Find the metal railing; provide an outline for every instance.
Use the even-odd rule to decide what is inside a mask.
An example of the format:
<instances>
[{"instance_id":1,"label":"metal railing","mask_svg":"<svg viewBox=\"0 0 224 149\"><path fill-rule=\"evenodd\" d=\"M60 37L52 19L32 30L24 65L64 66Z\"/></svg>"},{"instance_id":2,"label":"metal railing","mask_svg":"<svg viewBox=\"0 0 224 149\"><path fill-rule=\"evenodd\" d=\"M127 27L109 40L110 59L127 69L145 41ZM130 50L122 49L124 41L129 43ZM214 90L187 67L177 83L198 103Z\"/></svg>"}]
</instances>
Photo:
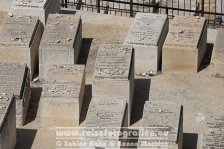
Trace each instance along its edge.
<instances>
[{"instance_id":1,"label":"metal railing","mask_svg":"<svg viewBox=\"0 0 224 149\"><path fill-rule=\"evenodd\" d=\"M84 10L88 11L92 11L100 13L111 14L125 16L130 17L134 17L137 12L145 12L160 13L169 15L169 17L173 17L176 15L188 15L201 16L205 16L209 23L212 27L223 27L224 13L224 0L62 0L62 6L67 7Z\"/></svg>"}]
</instances>

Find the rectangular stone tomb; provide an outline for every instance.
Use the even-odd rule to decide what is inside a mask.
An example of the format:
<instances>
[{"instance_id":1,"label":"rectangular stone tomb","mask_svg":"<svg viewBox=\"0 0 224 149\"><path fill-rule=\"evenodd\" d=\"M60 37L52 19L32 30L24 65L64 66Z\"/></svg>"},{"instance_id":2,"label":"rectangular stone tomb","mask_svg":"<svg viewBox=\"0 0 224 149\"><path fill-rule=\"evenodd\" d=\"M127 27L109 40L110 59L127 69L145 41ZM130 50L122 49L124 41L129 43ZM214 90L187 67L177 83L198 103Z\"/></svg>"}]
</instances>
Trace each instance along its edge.
<instances>
[{"instance_id":1,"label":"rectangular stone tomb","mask_svg":"<svg viewBox=\"0 0 224 149\"><path fill-rule=\"evenodd\" d=\"M144 13L137 13L135 17L134 21L129 31L124 43L129 45L133 45L133 47L135 50L135 73L140 73L152 71L158 71L161 67L162 46L163 46L167 33L168 33L169 23L167 15L158 14Z\"/></svg>"},{"instance_id":2,"label":"rectangular stone tomb","mask_svg":"<svg viewBox=\"0 0 224 149\"><path fill-rule=\"evenodd\" d=\"M182 149L183 135L183 111L181 103L177 102L161 101L146 101L144 108L142 120L142 129L139 131L138 148L151 148L156 146L152 146L156 144L157 144L156 148L167 148L178 149ZM148 135L146 134L155 134L153 135ZM149 133L144 133L147 131ZM145 145L149 145L150 146L145 146Z\"/></svg>"},{"instance_id":3,"label":"rectangular stone tomb","mask_svg":"<svg viewBox=\"0 0 224 149\"><path fill-rule=\"evenodd\" d=\"M0 98L1 96L0 103L1 108L0 111L0 149L11 149L15 148L16 142L16 109L15 100L13 96L11 95L7 95L6 93L2 92L0 92Z\"/></svg>"},{"instance_id":4,"label":"rectangular stone tomb","mask_svg":"<svg viewBox=\"0 0 224 149\"><path fill-rule=\"evenodd\" d=\"M41 125L46 126L70 126L79 125L80 116L83 99L85 90L85 86L84 65L76 65L68 64L62 65L52 65L48 67L47 75L46 79L43 84L42 95L41 94L40 105L41 121Z\"/></svg>"},{"instance_id":5,"label":"rectangular stone tomb","mask_svg":"<svg viewBox=\"0 0 224 149\"><path fill-rule=\"evenodd\" d=\"M111 147L116 148L120 148L119 143L125 141L122 137L123 136L116 135L118 134L126 129L128 125L127 112L127 105L126 101L123 100L118 98L108 97L93 97L90 103L86 118L86 120L84 126L86 127L82 130L87 131L91 130L96 133L103 132L104 136L95 136L87 135L83 136L80 140L82 143L88 145L85 147L92 148L98 147L105 148ZM101 145L97 146L96 144L95 146L91 144L93 141ZM109 135L109 131L114 133L113 135ZM113 142L115 146L108 146Z\"/></svg>"},{"instance_id":6,"label":"rectangular stone tomb","mask_svg":"<svg viewBox=\"0 0 224 149\"><path fill-rule=\"evenodd\" d=\"M38 50L42 34L42 26L39 21L37 17L22 17L15 16L11 17L7 17L1 31L0 32L0 37L4 37L5 38L0 38L0 61L3 62L25 63L26 63L30 70L31 75L32 77L34 73L37 65L38 55Z\"/></svg>"},{"instance_id":7,"label":"rectangular stone tomb","mask_svg":"<svg viewBox=\"0 0 224 149\"><path fill-rule=\"evenodd\" d=\"M16 122L18 126L23 125L24 125L29 105L31 93L30 84L30 78L29 71L26 65L25 64L13 63L0 63L0 90L8 94L13 94L15 98L16 106Z\"/></svg>"},{"instance_id":8,"label":"rectangular stone tomb","mask_svg":"<svg viewBox=\"0 0 224 149\"><path fill-rule=\"evenodd\" d=\"M80 15L52 14L50 14L44 31L39 50L40 76L43 73L45 64L73 64L77 63L78 58L80 49L82 42L82 21Z\"/></svg>"},{"instance_id":9,"label":"rectangular stone tomb","mask_svg":"<svg viewBox=\"0 0 224 149\"><path fill-rule=\"evenodd\" d=\"M45 25L49 14L52 13L52 14L56 13L60 13L61 8L60 1L61 0L28 0L30 1L24 0L14 0L12 6L12 10L13 14L21 16L35 16L39 17L39 18L44 25Z\"/></svg>"},{"instance_id":10,"label":"rectangular stone tomb","mask_svg":"<svg viewBox=\"0 0 224 149\"><path fill-rule=\"evenodd\" d=\"M92 96L95 97L105 96L108 97L108 96L113 97L121 97L125 100L127 100L128 106L128 110L129 116L128 121L130 122L133 95L134 91L134 52L132 48L132 46L126 45L102 45L98 50L95 65L94 75L92 87Z\"/></svg>"},{"instance_id":11,"label":"rectangular stone tomb","mask_svg":"<svg viewBox=\"0 0 224 149\"><path fill-rule=\"evenodd\" d=\"M219 75L224 76L224 29L218 29L217 36L214 46L212 56L212 62L214 66L213 65L214 69L213 74L215 75Z\"/></svg>"},{"instance_id":12,"label":"rectangular stone tomb","mask_svg":"<svg viewBox=\"0 0 224 149\"><path fill-rule=\"evenodd\" d=\"M165 72L190 72L197 73L199 70L199 68L204 57L206 49L207 35L207 23L204 17L194 16L176 16L173 20L173 21L166 39L163 47L162 62L162 71Z\"/></svg>"}]
</instances>

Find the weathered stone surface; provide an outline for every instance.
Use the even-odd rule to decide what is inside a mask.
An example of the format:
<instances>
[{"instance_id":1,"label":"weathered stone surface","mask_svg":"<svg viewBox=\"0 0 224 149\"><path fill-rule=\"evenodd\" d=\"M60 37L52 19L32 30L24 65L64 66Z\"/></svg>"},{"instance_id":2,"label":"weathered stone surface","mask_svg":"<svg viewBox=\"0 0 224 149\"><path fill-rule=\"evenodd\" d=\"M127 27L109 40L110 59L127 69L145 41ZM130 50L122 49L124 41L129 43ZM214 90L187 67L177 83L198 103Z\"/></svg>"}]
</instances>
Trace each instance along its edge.
<instances>
[{"instance_id":1,"label":"weathered stone surface","mask_svg":"<svg viewBox=\"0 0 224 149\"><path fill-rule=\"evenodd\" d=\"M1 30L3 23L4 22L7 15L7 12L5 11L1 11L0 9L0 30Z\"/></svg>"},{"instance_id":2,"label":"weathered stone surface","mask_svg":"<svg viewBox=\"0 0 224 149\"><path fill-rule=\"evenodd\" d=\"M214 66L214 70L213 74L217 74L223 76L224 76L224 29L218 29L217 36L214 46L213 51L212 58L212 62Z\"/></svg>"},{"instance_id":3,"label":"weathered stone surface","mask_svg":"<svg viewBox=\"0 0 224 149\"><path fill-rule=\"evenodd\" d=\"M123 98L127 100L128 106L129 120L130 122L130 119L132 103L134 88L134 51L132 50L132 46L126 45L102 45L98 50L95 66L94 76L93 80L92 89L92 96L95 97L105 96L116 97L125 97Z\"/></svg>"},{"instance_id":4,"label":"weathered stone surface","mask_svg":"<svg viewBox=\"0 0 224 149\"><path fill-rule=\"evenodd\" d=\"M12 149L15 147L16 143L16 108L15 101L14 97L3 92L1 92L0 95L0 104L1 108L0 113L0 149L4 149L9 148L7 149Z\"/></svg>"},{"instance_id":5,"label":"weathered stone surface","mask_svg":"<svg viewBox=\"0 0 224 149\"><path fill-rule=\"evenodd\" d=\"M127 104L125 100L119 98L107 97L93 97L90 103L85 123L85 131L92 130L96 132L102 131L105 132L104 136L84 136L81 138L81 142L85 143L90 146L86 146L88 147L93 147L91 148L98 147L109 147L109 143L112 142L115 144L115 148L120 148L117 145L119 141L120 137L119 135L114 135L115 134L121 132L123 127L127 127L128 123L127 110ZM100 144L105 144L105 146L91 146L90 143L92 141L100 142ZM108 136L107 132L113 132L112 136Z\"/></svg>"},{"instance_id":6,"label":"weathered stone surface","mask_svg":"<svg viewBox=\"0 0 224 149\"><path fill-rule=\"evenodd\" d=\"M32 77L34 73L36 68L38 55L38 49L42 34L42 27L37 17L23 17L15 16L13 17L7 17L0 33L0 36L5 38L0 38L0 61L3 62L28 63L27 64L30 69Z\"/></svg>"},{"instance_id":7,"label":"weathered stone surface","mask_svg":"<svg viewBox=\"0 0 224 149\"><path fill-rule=\"evenodd\" d=\"M166 39L163 47L162 66L162 71L165 72L176 72L176 71L180 72L184 71L185 72L194 72L192 73L198 72L198 70L204 56L206 50L207 32L207 24L205 19L206 18L197 16L198 17L188 16L176 16L173 21Z\"/></svg>"},{"instance_id":8,"label":"weathered stone surface","mask_svg":"<svg viewBox=\"0 0 224 149\"><path fill-rule=\"evenodd\" d=\"M156 14L146 13L137 13L135 17L135 19L132 26L131 27L125 40L125 44L133 45L133 46L135 50L135 72L138 73L147 72L151 70L156 71L159 69L161 62L162 47L166 36L168 31L169 24L167 15Z\"/></svg>"},{"instance_id":9,"label":"weathered stone surface","mask_svg":"<svg viewBox=\"0 0 224 149\"><path fill-rule=\"evenodd\" d=\"M60 0L14 0L13 3L12 10L13 14L23 16L35 16L39 17L39 18L45 26L49 13L59 13L61 9L60 8Z\"/></svg>"},{"instance_id":10,"label":"weathered stone surface","mask_svg":"<svg viewBox=\"0 0 224 149\"><path fill-rule=\"evenodd\" d=\"M45 64L73 64L77 63L79 53L82 41L82 23L81 19L79 15L69 15L53 14L49 15L49 16L41 42L39 50L40 72L41 76L44 70Z\"/></svg>"},{"instance_id":11,"label":"weathered stone surface","mask_svg":"<svg viewBox=\"0 0 224 149\"><path fill-rule=\"evenodd\" d=\"M218 148L216 149L223 148L224 142L224 135L223 137L224 131L224 117L222 116L218 117L207 118L205 126L204 133L202 137L202 142L203 142L202 146L204 146L201 148L205 149Z\"/></svg>"},{"instance_id":12,"label":"weathered stone surface","mask_svg":"<svg viewBox=\"0 0 224 149\"><path fill-rule=\"evenodd\" d=\"M31 92L30 87L30 78L29 71L26 65L25 64L13 63L0 63L0 90L8 94L13 94L15 98L16 102L16 119L17 125L24 125L27 112L29 105Z\"/></svg>"},{"instance_id":13,"label":"weathered stone surface","mask_svg":"<svg viewBox=\"0 0 224 149\"><path fill-rule=\"evenodd\" d=\"M157 133L157 136L145 136L143 135L139 137L139 148L143 147L144 143L146 142L150 144L150 142L153 143L159 143L164 142L162 143L167 143L166 145L173 148L182 149L183 133L183 112L181 104L177 102L157 101L146 101L144 108L142 120L142 128L144 128L144 131L148 131L153 133ZM158 147L160 146L162 144L159 144Z\"/></svg>"},{"instance_id":14,"label":"weathered stone surface","mask_svg":"<svg viewBox=\"0 0 224 149\"><path fill-rule=\"evenodd\" d=\"M84 74L85 74L83 65L62 64L58 65L48 65L47 74L45 80L44 78L42 93L40 102L41 120L41 125L56 126L66 126L79 125L79 121L85 88L85 78Z\"/></svg>"},{"instance_id":15,"label":"weathered stone surface","mask_svg":"<svg viewBox=\"0 0 224 149\"><path fill-rule=\"evenodd\" d=\"M127 105L126 101L121 98L117 97L93 97L91 100L86 118L85 127L126 127L127 125L126 109L126 105Z\"/></svg>"}]
</instances>

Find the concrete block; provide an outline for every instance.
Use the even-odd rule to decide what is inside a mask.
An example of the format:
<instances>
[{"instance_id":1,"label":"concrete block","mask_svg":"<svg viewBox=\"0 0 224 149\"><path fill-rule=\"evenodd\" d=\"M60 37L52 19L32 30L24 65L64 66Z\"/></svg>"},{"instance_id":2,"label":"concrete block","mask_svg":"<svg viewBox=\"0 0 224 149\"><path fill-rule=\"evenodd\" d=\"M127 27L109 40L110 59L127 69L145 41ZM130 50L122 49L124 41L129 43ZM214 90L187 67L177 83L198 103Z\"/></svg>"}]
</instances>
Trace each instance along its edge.
<instances>
[{"instance_id":1,"label":"concrete block","mask_svg":"<svg viewBox=\"0 0 224 149\"><path fill-rule=\"evenodd\" d=\"M16 106L16 122L18 126L23 125L24 125L29 105L31 93L30 84L30 78L29 71L26 65L25 64L13 63L0 63L0 90L8 94L14 94Z\"/></svg>"},{"instance_id":2,"label":"concrete block","mask_svg":"<svg viewBox=\"0 0 224 149\"><path fill-rule=\"evenodd\" d=\"M0 149L14 149L16 144L16 112L15 101L14 97L3 92L0 93L1 98L0 103L1 108L0 113Z\"/></svg>"},{"instance_id":3,"label":"concrete block","mask_svg":"<svg viewBox=\"0 0 224 149\"><path fill-rule=\"evenodd\" d=\"M40 65L39 69L40 71L40 75L42 75L42 72L45 71L43 67L46 67L42 65L49 64L73 64L77 63L80 49L82 42L82 21L80 17L80 15L70 15L62 14L64 15L58 14L51 14L49 16L41 42L39 50L39 61Z\"/></svg>"},{"instance_id":4,"label":"concrete block","mask_svg":"<svg viewBox=\"0 0 224 149\"><path fill-rule=\"evenodd\" d=\"M97 133L98 132L99 133L100 131L104 132L104 136L92 136L86 135L84 136L80 139L82 143L86 143L88 148L102 147L105 148L112 148L110 145L109 143L113 142L115 145L113 148L119 148L118 143L120 141L122 141L121 136L115 134L118 134L124 130L123 128L127 127L128 125L128 118L127 103L123 99L110 97L93 97L90 103L86 118L84 131L92 130ZM103 144L98 146L96 145L91 145L91 141L98 142L98 144ZM106 132L113 132L114 136L108 135L110 134Z\"/></svg>"},{"instance_id":5,"label":"concrete block","mask_svg":"<svg viewBox=\"0 0 224 149\"><path fill-rule=\"evenodd\" d=\"M166 39L163 47L162 62L162 71L165 72L188 72L197 73L199 69L201 63L204 57L206 49L207 35L207 23L204 17L182 16L176 16L173 20L173 21Z\"/></svg>"},{"instance_id":6,"label":"concrete block","mask_svg":"<svg viewBox=\"0 0 224 149\"><path fill-rule=\"evenodd\" d=\"M94 76L92 86L92 96L95 97L123 97L123 99L127 99L128 106L129 120L130 123L131 112L134 89L134 51L132 50L132 46L126 45L102 45L98 50L95 66Z\"/></svg>"},{"instance_id":7,"label":"concrete block","mask_svg":"<svg viewBox=\"0 0 224 149\"><path fill-rule=\"evenodd\" d=\"M183 143L183 111L181 103L177 102L157 101L146 101L143 112L142 122L141 126L142 126L144 132L140 134L144 134L146 133L143 133L147 131L152 134L153 133L157 135L151 136L140 135L138 141L139 145L138 148L156 148L163 148L182 149ZM150 146L147 146L143 147L146 142ZM153 146L157 143L158 143L157 146Z\"/></svg>"},{"instance_id":8,"label":"concrete block","mask_svg":"<svg viewBox=\"0 0 224 149\"><path fill-rule=\"evenodd\" d=\"M214 75L218 74L219 75L224 76L224 29L218 29L217 34L216 40L214 46L212 56L211 63L213 63L214 68L213 73Z\"/></svg>"},{"instance_id":9,"label":"concrete block","mask_svg":"<svg viewBox=\"0 0 224 149\"><path fill-rule=\"evenodd\" d=\"M135 72L138 73L149 72L150 70L154 71L158 71L161 65L162 47L166 37L167 33L168 33L169 23L167 15L156 14L146 13L137 13L135 17L135 19L129 31L124 43L127 44L132 45L135 50Z\"/></svg>"},{"instance_id":10,"label":"concrete block","mask_svg":"<svg viewBox=\"0 0 224 149\"><path fill-rule=\"evenodd\" d=\"M41 125L46 126L70 126L79 125L80 116L83 100L85 89L85 78L84 65L76 65L68 64L62 65L49 65L47 73L45 80L43 84L43 88L41 97L40 104Z\"/></svg>"},{"instance_id":11,"label":"concrete block","mask_svg":"<svg viewBox=\"0 0 224 149\"><path fill-rule=\"evenodd\" d=\"M21 16L34 16L39 17L40 21L45 25L49 14L52 13L52 14L56 13L60 13L61 8L60 1L61 0L44 0L38 1L32 0L28 2L24 0L15 0L13 1L12 10L13 14Z\"/></svg>"},{"instance_id":12,"label":"concrete block","mask_svg":"<svg viewBox=\"0 0 224 149\"><path fill-rule=\"evenodd\" d=\"M11 17L7 16L0 33L0 36L5 38L0 38L0 61L3 62L25 63L26 63L30 70L31 76L32 78L35 71L37 65L38 55L38 50L42 34L42 26L40 22L37 17L21 17L17 16Z\"/></svg>"}]
</instances>

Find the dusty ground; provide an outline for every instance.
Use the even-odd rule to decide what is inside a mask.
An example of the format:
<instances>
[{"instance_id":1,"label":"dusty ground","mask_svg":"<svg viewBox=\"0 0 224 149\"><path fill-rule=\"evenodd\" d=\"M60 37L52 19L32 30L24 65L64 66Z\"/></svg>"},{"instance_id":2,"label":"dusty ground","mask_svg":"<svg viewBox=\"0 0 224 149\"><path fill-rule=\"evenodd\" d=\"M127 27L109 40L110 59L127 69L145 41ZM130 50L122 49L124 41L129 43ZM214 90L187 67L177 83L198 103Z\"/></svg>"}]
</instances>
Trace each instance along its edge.
<instances>
[{"instance_id":1,"label":"dusty ground","mask_svg":"<svg viewBox=\"0 0 224 149\"><path fill-rule=\"evenodd\" d=\"M134 129L140 125L144 103L147 100L175 100L182 102L184 111L184 149L202 149L202 141L204 138L203 133L207 131L207 126L206 122L214 122L212 118L224 116L223 108L224 104L223 100L224 94L223 90L224 86L224 78L216 78L211 76L212 68L209 63L211 53L212 45L209 45L207 54L200 72L196 75L190 74L164 74L151 78L136 78L135 83L135 89L131 123L133 124L130 129ZM82 15L83 23L83 42L79 60L79 64L86 64L86 89L83 107L82 106L81 127L83 124L91 97L91 85L95 59L98 46L104 43L122 43L132 22L132 19L123 17L116 17L108 15L98 14L86 12L76 12ZM46 149L55 148L56 140L54 127L49 127L51 128L41 126L38 111L38 107L41 89L34 84L35 87L32 90L32 97L26 122L26 125L17 129L17 142L16 149L28 149L30 148L37 149L41 148ZM214 41L213 39L209 39L210 42Z\"/></svg>"}]
</instances>

